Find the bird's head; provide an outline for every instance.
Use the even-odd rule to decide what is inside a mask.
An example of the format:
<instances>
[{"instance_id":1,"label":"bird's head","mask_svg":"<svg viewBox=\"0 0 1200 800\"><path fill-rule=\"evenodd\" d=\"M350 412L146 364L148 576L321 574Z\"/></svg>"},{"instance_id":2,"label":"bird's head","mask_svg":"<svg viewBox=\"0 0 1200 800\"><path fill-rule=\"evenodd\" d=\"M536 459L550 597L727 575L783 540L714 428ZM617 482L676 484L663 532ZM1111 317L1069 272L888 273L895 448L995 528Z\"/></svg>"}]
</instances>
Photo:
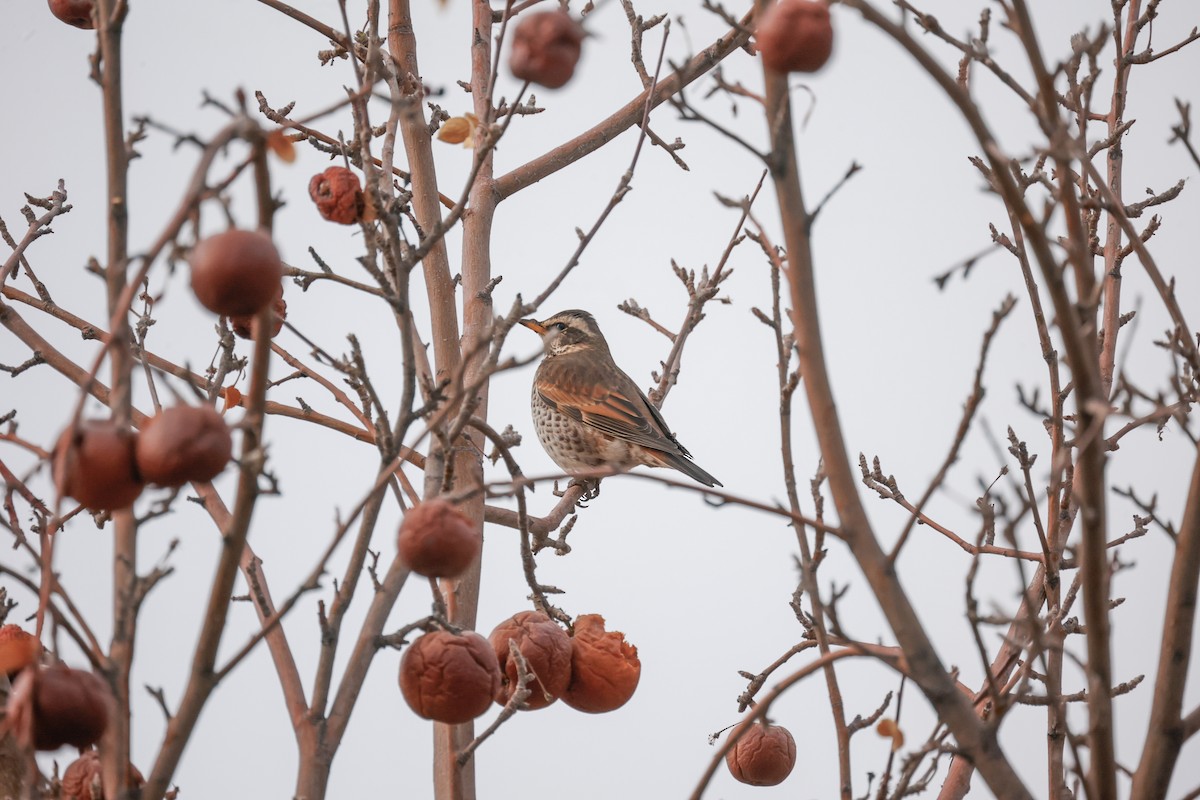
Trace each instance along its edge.
<instances>
[{"instance_id":1,"label":"bird's head","mask_svg":"<svg viewBox=\"0 0 1200 800\"><path fill-rule=\"evenodd\" d=\"M545 355L552 356L587 349L602 349L607 351L607 345L594 318L585 311L573 309L560 312L540 322L533 319L523 319L519 323L542 336Z\"/></svg>"}]
</instances>

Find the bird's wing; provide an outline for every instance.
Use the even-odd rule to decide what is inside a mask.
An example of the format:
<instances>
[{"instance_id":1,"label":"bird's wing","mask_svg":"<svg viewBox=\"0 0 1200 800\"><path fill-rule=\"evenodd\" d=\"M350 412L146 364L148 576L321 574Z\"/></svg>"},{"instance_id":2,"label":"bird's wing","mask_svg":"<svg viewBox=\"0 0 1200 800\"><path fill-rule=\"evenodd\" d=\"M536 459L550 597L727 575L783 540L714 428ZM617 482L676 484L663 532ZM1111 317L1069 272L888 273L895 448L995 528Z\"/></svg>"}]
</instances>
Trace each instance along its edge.
<instances>
[{"instance_id":1,"label":"bird's wing","mask_svg":"<svg viewBox=\"0 0 1200 800\"><path fill-rule=\"evenodd\" d=\"M573 368L566 360L557 364L546 364L548 373L537 384L537 391L543 401L569 416L625 441L667 452L690 457L689 453L674 438L662 417L633 381L617 368L613 367L620 377L613 385L604 385L591 376L588 369ZM611 372L607 377L609 382L613 384Z\"/></svg>"}]
</instances>

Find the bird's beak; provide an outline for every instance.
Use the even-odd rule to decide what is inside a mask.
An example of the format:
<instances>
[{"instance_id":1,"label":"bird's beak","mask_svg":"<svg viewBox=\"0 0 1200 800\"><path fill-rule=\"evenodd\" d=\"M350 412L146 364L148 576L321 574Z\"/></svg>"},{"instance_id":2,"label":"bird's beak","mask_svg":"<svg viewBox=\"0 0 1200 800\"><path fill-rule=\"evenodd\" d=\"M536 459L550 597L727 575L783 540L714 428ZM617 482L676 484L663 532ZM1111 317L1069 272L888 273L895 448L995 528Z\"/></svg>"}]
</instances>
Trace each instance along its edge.
<instances>
[{"instance_id":1,"label":"bird's beak","mask_svg":"<svg viewBox=\"0 0 1200 800\"><path fill-rule=\"evenodd\" d=\"M523 319L518 322L539 335L539 336L544 334L547 329L540 323L533 319Z\"/></svg>"}]
</instances>

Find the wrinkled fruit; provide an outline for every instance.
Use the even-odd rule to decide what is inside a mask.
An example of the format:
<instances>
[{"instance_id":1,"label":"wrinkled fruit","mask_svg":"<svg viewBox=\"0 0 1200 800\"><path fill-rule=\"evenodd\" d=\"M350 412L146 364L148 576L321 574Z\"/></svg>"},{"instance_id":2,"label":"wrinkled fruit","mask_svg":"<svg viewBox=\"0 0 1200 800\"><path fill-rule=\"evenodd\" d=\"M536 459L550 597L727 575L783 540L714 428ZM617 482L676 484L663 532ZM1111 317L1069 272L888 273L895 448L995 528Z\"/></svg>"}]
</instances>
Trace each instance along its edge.
<instances>
[{"instance_id":1,"label":"wrinkled fruit","mask_svg":"<svg viewBox=\"0 0 1200 800\"><path fill-rule=\"evenodd\" d=\"M787 729L779 726L754 723L726 755L727 766L734 778L743 783L758 786L771 786L779 784L789 776L795 766L796 756L795 740Z\"/></svg>"},{"instance_id":2,"label":"wrinkled fruit","mask_svg":"<svg viewBox=\"0 0 1200 800\"><path fill-rule=\"evenodd\" d=\"M268 235L259 231L231 229L205 239L195 246L190 256L192 288L198 300L212 312L225 316L252 315L275 300L283 274L283 265L278 252Z\"/></svg>"},{"instance_id":3,"label":"wrinkled fruit","mask_svg":"<svg viewBox=\"0 0 1200 800\"><path fill-rule=\"evenodd\" d=\"M534 13L522 18L515 29L509 63L510 70L516 78L533 82L554 90L564 85L571 79L580 56L584 32L581 26L567 12L559 10Z\"/></svg>"},{"instance_id":4,"label":"wrinkled fruit","mask_svg":"<svg viewBox=\"0 0 1200 800\"><path fill-rule=\"evenodd\" d=\"M467 632L457 635L444 631L435 631L421 636L408 647L401 661L399 679L401 691L408 705L421 717L449 724L458 724L474 719L487 710L500 686L500 668L490 643L477 633Z\"/></svg>"},{"instance_id":5,"label":"wrinkled fruit","mask_svg":"<svg viewBox=\"0 0 1200 800\"><path fill-rule=\"evenodd\" d=\"M606 632L604 617L594 614L579 616L575 622L572 643L572 659L571 680L562 698L568 706L589 713L601 713L614 710L625 704L632 696L640 680L640 664L636 647L628 643L621 632Z\"/></svg>"},{"instance_id":6,"label":"wrinkled fruit","mask_svg":"<svg viewBox=\"0 0 1200 800\"><path fill-rule=\"evenodd\" d=\"M543 708L551 704L566 690L571 678L571 639L563 629L543 613L534 611L524 611L516 614L496 627L489 637L502 671L503 684L496 696L497 703L506 704L519 685L518 663L510 655L509 641L515 641L518 650L526 660L532 677L526 687L532 692L526 700L526 707L531 710Z\"/></svg>"},{"instance_id":7,"label":"wrinkled fruit","mask_svg":"<svg viewBox=\"0 0 1200 800\"><path fill-rule=\"evenodd\" d=\"M135 433L110 420L82 420L74 431L69 427L61 433L55 448L55 480L61 481L62 492L92 511L121 509L130 506L142 491L143 483L137 472L135 462Z\"/></svg>"},{"instance_id":8,"label":"wrinkled fruit","mask_svg":"<svg viewBox=\"0 0 1200 800\"><path fill-rule=\"evenodd\" d=\"M92 12L94 4L93 0L49 0L48 5L52 14L60 20L75 27L89 30L94 28Z\"/></svg>"},{"instance_id":9,"label":"wrinkled fruit","mask_svg":"<svg viewBox=\"0 0 1200 800\"><path fill-rule=\"evenodd\" d=\"M405 514L398 536L399 557L415 572L426 577L455 577L467 569L478 557L482 547L482 537L468 519L455 509L453 504L439 497L417 504Z\"/></svg>"},{"instance_id":10,"label":"wrinkled fruit","mask_svg":"<svg viewBox=\"0 0 1200 800\"><path fill-rule=\"evenodd\" d=\"M287 304L283 297L283 287L280 283L277 295L272 304L272 322L270 332L270 338L275 338L280 332L287 317ZM256 315L236 315L229 318L230 325L237 336L246 339L253 339L253 321Z\"/></svg>"},{"instance_id":11,"label":"wrinkled fruit","mask_svg":"<svg viewBox=\"0 0 1200 800\"><path fill-rule=\"evenodd\" d=\"M13 624L6 624L0 627L0 672L13 679L20 670L38 659L42 651L41 645L37 638L17 625Z\"/></svg>"},{"instance_id":12,"label":"wrinkled fruit","mask_svg":"<svg viewBox=\"0 0 1200 800\"><path fill-rule=\"evenodd\" d=\"M56 665L35 671L25 670L18 677L9 698L8 713L13 729L20 731L27 726L32 733L32 743L37 750L55 750L67 744L83 749L95 744L102 736L108 724L111 695L103 680L89 671L75 670L62 665Z\"/></svg>"},{"instance_id":13,"label":"wrinkled fruit","mask_svg":"<svg viewBox=\"0 0 1200 800\"><path fill-rule=\"evenodd\" d=\"M103 800L104 794L92 790L98 786L102 770L98 750L87 750L66 768L61 779L63 800ZM145 782L144 776L131 763L128 767L127 782L133 788L141 788Z\"/></svg>"},{"instance_id":14,"label":"wrinkled fruit","mask_svg":"<svg viewBox=\"0 0 1200 800\"><path fill-rule=\"evenodd\" d=\"M355 173L343 166L331 166L310 180L309 193L322 217L330 221L345 225L354 224L361 219L364 207L364 199L359 179Z\"/></svg>"},{"instance_id":15,"label":"wrinkled fruit","mask_svg":"<svg viewBox=\"0 0 1200 800\"><path fill-rule=\"evenodd\" d=\"M821 68L832 54L833 32L829 8L822 0L780 0L767 10L757 27L755 35L758 50L767 66L778 72L813 72Z\"/></svg>"},{"instance_id":16,"label":"wrinkled fruit","mask_svg":"<svg viewBox=\"0 0 1200 800\"><path fill-rule=\"evenodd\" d=\"M232 455L232 439L228 428L220 414L207 405L195 406L182 405L166 409L147 421L139 435L135 450L137 467L144 480L161 486L178 487L190 481L207 481L217 476L224 468Z\"/></svg>"}]
</instances>

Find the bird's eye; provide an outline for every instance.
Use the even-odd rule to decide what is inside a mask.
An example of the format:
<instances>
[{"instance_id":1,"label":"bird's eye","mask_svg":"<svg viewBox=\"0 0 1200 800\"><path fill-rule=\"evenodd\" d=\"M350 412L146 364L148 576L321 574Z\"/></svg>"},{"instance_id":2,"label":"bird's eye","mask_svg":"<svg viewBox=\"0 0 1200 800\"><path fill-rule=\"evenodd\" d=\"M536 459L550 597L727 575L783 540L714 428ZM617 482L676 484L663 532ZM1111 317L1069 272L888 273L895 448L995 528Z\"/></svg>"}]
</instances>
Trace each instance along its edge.
<instances>
[{"instance_id":1,"label":"bird's eye","mask_svg":"<svg viewBox=\"0 0 1200 800\"><path fill-rule=\"evenodd\" d=\"M555 329L559 331L565 330L566 326L564 323L558 322L551 326Z\"/></svg>"}]
</instances>

